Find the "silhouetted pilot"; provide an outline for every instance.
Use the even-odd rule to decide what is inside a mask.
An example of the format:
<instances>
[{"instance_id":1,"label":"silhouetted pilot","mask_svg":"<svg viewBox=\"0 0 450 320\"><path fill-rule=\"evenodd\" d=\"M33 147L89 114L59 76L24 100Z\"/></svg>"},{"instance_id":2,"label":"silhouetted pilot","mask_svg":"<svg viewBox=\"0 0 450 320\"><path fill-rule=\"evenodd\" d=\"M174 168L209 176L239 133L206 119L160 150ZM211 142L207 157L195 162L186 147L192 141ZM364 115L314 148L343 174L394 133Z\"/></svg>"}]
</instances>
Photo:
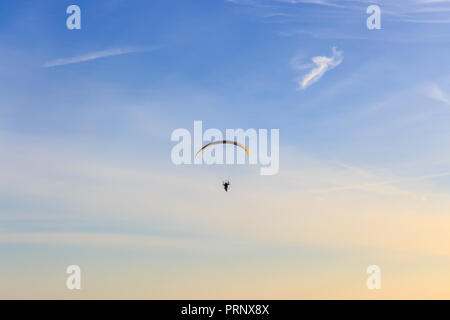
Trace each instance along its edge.
<instances>
[{"instance_id":1,"label":"silhouetted pilot","mask_svg":"<svg viewBox=\"0 0 450 320\"><path fill-rule=\"evenodd\" d=\"M227 192L230 185L230 182L228 181L224 181L223 184L224 190Z\"/></svg>"}]
</instances>

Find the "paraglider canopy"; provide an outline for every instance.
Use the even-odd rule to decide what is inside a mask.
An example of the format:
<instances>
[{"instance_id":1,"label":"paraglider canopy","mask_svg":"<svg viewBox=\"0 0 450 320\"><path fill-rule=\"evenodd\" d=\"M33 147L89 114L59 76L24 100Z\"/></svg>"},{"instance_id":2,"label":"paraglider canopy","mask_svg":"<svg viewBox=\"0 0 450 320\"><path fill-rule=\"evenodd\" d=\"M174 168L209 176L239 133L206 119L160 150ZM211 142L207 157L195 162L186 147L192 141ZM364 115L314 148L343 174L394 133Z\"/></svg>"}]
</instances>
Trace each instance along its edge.
<instances>
[{"instance_id":1,"label":"paraglider canopy","mask_svg":"<svg viewBox=\"0 0 450 320\"><path fill-rule=\"evenodd\" d=\"M236 141L228 140L219 140L207 144L204 146L196 153L195 158L204 150L209 147L214 145L223 144L232 144L236 146L238 146L242 148L250 155L250 151L247 146L244 145Z\"/></svg>"}]
</instances>

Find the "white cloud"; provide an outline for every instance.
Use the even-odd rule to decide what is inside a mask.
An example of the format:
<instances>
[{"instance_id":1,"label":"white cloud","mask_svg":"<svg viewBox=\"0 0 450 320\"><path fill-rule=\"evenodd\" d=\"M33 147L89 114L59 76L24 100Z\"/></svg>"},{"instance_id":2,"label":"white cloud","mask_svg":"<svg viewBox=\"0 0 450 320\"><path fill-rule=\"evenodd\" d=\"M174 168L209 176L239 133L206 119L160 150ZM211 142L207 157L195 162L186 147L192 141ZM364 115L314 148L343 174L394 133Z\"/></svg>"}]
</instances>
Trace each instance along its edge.
<instances>
[{"instance_id":1,"label":"white cloud","mask_svg":"<svg viewBox=\"0 0 450 320\"><path fill-rule=\"evenodd\" d=\"M435 84L429 84L420 89L424 94L426 96L429 98L442 102L448 105L450 105L450 98L442 89L439 85Z\"/></svg>"},{"instance_id":2,"label":"white cloud","mask_svg":"<svg viewBox=\"0 0 450 320\"><path fill-rule=\"evenodd\" d=\"M333 53L331 57L321 56L317 56L312 58L313 63L317 65L299 80L299 89L304 89L310 85L316 82L328 71L336 67L342 63L343 59L343 52L337 50L334 46L332 49ZM304 68L300 65L295 65L294 67L295 69Z\"/></svg>"},{"instance_id":3,"label":"white cloud","mask_svg":"<svg viewBox=\"0 0 450 320\"><path fill-rule=\"evenodd\" d=\"M141 48L124 48L112 49L100 51L93 52L79 56L68 58L62 58L58 59L48 62L43 65L44 68L59 66L78 63L85 62L102 58L132 53L148 51L153 51L159 49L157 46L145 49Z\"/></svg>"}]
</instances>

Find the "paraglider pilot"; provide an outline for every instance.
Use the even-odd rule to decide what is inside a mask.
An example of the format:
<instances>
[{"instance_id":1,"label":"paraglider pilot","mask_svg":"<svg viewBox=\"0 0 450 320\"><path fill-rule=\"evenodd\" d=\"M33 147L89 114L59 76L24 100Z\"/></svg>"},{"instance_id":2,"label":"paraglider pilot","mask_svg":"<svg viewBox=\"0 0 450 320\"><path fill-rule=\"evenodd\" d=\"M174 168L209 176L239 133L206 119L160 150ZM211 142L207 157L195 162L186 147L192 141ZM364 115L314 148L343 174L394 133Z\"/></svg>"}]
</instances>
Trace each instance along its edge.
<instances>
[{"instance_id":1,"label":"paraglider pilot","mask_svg":"<svg viewBox=\"0 0 450 320\"><path fill-rule=\"evenodd\" d=\"M227 192L230 185L230 182L228 180L224 180L222 185L223 185L225 191Z\"/></svg>"}]
</instances>

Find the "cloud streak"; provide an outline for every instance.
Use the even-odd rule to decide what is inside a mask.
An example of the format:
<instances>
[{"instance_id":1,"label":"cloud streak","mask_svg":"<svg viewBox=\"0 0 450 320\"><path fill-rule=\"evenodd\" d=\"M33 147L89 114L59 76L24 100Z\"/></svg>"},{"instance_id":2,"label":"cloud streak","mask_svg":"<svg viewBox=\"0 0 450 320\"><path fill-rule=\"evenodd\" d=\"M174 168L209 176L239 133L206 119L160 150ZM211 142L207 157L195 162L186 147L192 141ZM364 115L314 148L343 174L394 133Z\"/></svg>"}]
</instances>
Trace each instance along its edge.
<instances>
[{"instance_id":1,"label":"cloud streak","mask_svg":"<svg viewBox=\"0 0 450 320\"><path fill-rule=\"evenodd\" d=\"M331 57L321 56L316 56L311 59L316 66L313 68L299 80L298 90L304 89L314 83L321 79L324 74L328 71L333 69L342 63L343 59L343 52L338 50L333 46L332 51L333 53ZM293 66L297 69L302 68L302 66Z\"/></svg>"},{"instance_id":2,"label":"cloud streak","mask_svg":"<svg viewBox=\"0 0 450 320\"><path fill-rule=\"evenodd\" d=\"M110 49L101 51L97 51L78 56L69 58L62 58L47 62L41 67L46 68L60 66L79 63L86 62L107 57L122 55L133 53L154 51L160 48L156 46L149 48L124 48Z\"/></svg>"},{"instance_id":3,"label":"cloud streak","mask_svg":"<svg viewBox=\"0 0 450 320\"><path fill-rule=\"evenodd\" d=\"M276 8L280 11L284 9L289 11L284 12L292 14L292 10L293 6L309 6L326 7L331 10L343 10L355 12L359 12L371 4L376 4L380 6L383 14L390 16L390 19L403 23L404 22L422 24L446 24L450 23L446 13L450 12L450 1L444 0L416 0L390 1L348 0L344 1L332 0L226 0L229 2L242 5L246 5L256 7L261 7Z\"/></svg>"}]
</instances>

